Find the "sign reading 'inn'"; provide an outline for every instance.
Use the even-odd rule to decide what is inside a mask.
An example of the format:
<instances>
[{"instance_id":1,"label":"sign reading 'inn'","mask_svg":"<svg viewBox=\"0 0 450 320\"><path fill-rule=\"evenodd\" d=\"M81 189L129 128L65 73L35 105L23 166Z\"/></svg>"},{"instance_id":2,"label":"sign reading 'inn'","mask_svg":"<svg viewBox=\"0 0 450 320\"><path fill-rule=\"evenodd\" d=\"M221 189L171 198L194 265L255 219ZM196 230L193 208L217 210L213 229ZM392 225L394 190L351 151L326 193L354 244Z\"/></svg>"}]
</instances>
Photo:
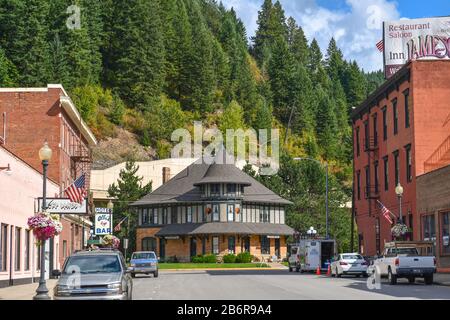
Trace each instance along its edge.
<instances>
[{"instance_id":1,"label":"sign reading 'inn'","mask_svg":"<svg viewBox=\"0 0 450 320\"><path fill-rule=\"evenodd\" d=\"M78 203L72 202L66 198L46 198L46 211L50 213L59 214L77 214L84 215L88 213L87 199L84 199L82 203ZM41 211L43 203L43 198L38 198L38 202L37 211Z\"/></svg>"}]
</instances>

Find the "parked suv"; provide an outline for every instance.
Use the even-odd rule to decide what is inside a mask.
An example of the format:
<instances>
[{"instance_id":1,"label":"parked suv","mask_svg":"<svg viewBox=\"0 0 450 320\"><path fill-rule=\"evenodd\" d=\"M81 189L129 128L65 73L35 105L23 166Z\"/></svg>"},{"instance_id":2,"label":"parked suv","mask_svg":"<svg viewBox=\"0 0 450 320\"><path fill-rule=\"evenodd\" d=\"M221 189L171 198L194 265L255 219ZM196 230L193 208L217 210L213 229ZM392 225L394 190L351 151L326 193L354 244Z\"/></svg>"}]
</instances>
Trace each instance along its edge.
<instances>
[{"instance_id":1,"label":"parked suv","mask_svg":"<svg viewBox=\"0 0 450 320\"><path fill-rule=\"evenodd\" d=\"M111 249L107 250L79 251L67 258L64 264L62 272L58 270L53 270L53 275L60 277L54 289L54 300L132 300L132 280L123 256L119 251Z\"/></svg>"},{"instance_id":2,"label":"parked suv","mask_svg":"<svg viewBox=\"0 0 450 320\"><path fill-rule=\"evenodd\" d=\"M136 274L147 274L153 273L154 277L158 277L158 260L155 252L151 251L141 251L137 252L133 252L130 263L131 267L130 268L131 276L134 278Z\"/></svg>"}]
</instances>

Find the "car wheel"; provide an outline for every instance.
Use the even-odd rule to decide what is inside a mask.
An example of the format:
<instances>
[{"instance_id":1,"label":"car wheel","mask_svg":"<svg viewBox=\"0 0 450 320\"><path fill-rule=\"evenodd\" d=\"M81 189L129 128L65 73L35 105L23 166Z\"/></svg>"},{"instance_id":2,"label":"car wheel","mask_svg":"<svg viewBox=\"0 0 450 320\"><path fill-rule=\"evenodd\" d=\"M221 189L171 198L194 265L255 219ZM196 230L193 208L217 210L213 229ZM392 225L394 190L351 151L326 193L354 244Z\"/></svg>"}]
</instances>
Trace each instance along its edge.
<instances>
[{"instance_id":1,"label":"car wheel","mask_svg":"<svg viewBox=\"0 0 450 320\"><path fill-rule=\"evenodd\" d=\"M131 273L131 277L134 278L136 277L136 274L135 273Z\"/></svg>"},{"instance_id":2,"label":"car wheel","mask_svg":"<svg viewBox=\"0 0 450 320\"><path fill-rule=\"evenodd\" d=\"M336 268L336 276L337 278L341 278L342 276L342 274L339 274L338 268Z\"/></svg>"},{"instance_id":3,"label":"car wheel","mask_svg":"<svg viewBox=\"0 0 450 320\"><path fill-rule=\"evenodd\" d=\"M414 284L415 282L415 277L410 277L409 276L408 281L410 284Z\"/></svg>"},{"instance_id":4,"label":"car wheel","mask_svg":"<svg viewBox=\"0 0 450 320\"><path fill-rule=\"evenodd\" d=\"M363 272L363 277L365 278L369 277L369 275L366 271L364 274Z\"/></svg>"},{"instance_id":5,"label":"car wheel","mask_svg":"<svg viewBox=\"0 0 450 320\"><path fill-rule=\"evenodd\" d=\"M127 296L127 300L132 300L132 290L129 289Z\"/></svg>"},{"instance_id":6,"label":"car wheel","mask_svg":"<svg viewBox=\"0 0 450 320\"><path fill-rule=\"evenodd\" d=\"M388 272L388 279L390 284L392 285L396 285L397 283L397 276L392 273L391 269L389 269Z\"/></svg>"},{"instance_id":7,"label":"car wheel","mask_svg":"<svg viewBox=\"0 0 450 320\"><path fill-rule=\"evenodd\" d=\"M300 272L300 266L296 265L295 271L298 272Z\"/></svg>"},{"instance_id":8,"label":"car wheel","mask_svg":"<svg viewBox=\"0 0 450 320\"><path fill-rule=\"evenodd\" d=\"M293 269L289 264L289 272L292 272L293 270Z\"/></svg>"},{"instance_id":9,"label":"car wheel","mask_svg":"<svg viewBox=\"0 0 450 320\"><path fill-rule=\"evenodd\" d=\"M156 279L158 276L158 271L155 271L157 272L153 272L155 273L153 274Z\"/></svg>"},{"instance_id":10,"label":"car wheel","mask_svg":"<svg viewBox=\"0 0 450 320\"><path fill-rule=\"evenodd\" d=\"M433 274L430 275L426 276L425 275L424 280L426 285L432 285L433 283Z\"/></svg>"}]
</instances>

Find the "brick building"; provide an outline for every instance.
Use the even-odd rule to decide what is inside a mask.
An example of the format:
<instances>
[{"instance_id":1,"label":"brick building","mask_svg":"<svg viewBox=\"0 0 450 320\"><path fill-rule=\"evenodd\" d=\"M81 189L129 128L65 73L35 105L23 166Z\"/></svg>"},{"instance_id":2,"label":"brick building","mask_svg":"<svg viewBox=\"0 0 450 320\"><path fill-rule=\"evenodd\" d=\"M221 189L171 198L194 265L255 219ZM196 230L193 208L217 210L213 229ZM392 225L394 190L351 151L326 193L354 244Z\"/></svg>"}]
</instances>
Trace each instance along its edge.
<instances>
[{"instance_id":1,"label":"brick building","mask_svg":"<svg viewBox=\"0 0 450 320\"><path fill-rule=\"evenodd\" d=\"M437 259L437 264L438 268L450 270L450 179L450 164L448 166L426 173L417 177L417 211L423 224L422 233L423 240L430 240L435 242L434 254Z\"/></svg>"},{"instance_id":2,"label":"brick building","mask_svg":"<svg viewBox=\"0 0 450 320\"><path fill-rule=\"evenodd\" d=\"M181 261L189 261L191 257L211 253L220 256L226 254L247 251L262 260L274 256L281 258L286 257L286 238L295 231L285 224L285 207L291 203L280 197L232 164L206 164L199 160L189 166L159 188L132 204L139 216L136 240L136 250L151 250L156 252L162 259L175 256Z\"/></svg>"},{"instance_id":3,"label":"brick building","mask_svg":"<svg viewBox=\"0 0 450 320\"><path fill-rule=\"evenodd\" d=\"M414 240L423 239L424 223L417 208L417 188L416 177L444 166L450 163L450 73L450 61L438 60L424 61L411 61L404 66L392 77L383 84L360 105L352 113L354 148L354 203L353 210L358 227L360 252L367 255L374 255L383 250L384 243L391 240L390 223L381 216L377 200L381 202L399 218L399 200L394 189L400 183L403 187L402 205L403 221L413 230L411 235Z\"/></svg>"},{"instance_id":4,"label":"brick building","mask_svg":"<svg viewBox=\"0 0 450 320\"><path fill-rule=\"evenodd\" d=\"M95 137L81 117L76 107L62 86L49 84L46 88L0 88L0 116L4 117L0 124L0 132L2 132L2 143L17 156L36 170L42 173L42 165L38 156L38 151L46 139L53 152L48 168L48 178L59 185L59 196L64 197L63 192L83 171L86 175L86 187L89 188L90 174L92 160L91 149L97 143ZM51 256L55 255L53 250L57 250L61 261L73 250L81 248L81 238L87 239L89 228L83 228L91 223L86 219L70 215L62 215L63 231L60 237L61 245L57 248L51 247Z\"/></svg>"}]
</instances>

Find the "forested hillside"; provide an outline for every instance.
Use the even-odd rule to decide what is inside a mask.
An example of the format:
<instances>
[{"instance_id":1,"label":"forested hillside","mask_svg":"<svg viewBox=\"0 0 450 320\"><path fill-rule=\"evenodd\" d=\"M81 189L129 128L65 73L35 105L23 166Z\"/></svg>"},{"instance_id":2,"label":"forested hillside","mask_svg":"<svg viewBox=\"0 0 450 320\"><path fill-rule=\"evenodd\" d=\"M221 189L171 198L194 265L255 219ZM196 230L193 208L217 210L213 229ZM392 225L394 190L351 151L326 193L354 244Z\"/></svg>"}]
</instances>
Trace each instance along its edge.
<instances>
[{"instance_id":1,"label":"forested hillside","mask_svg":"<svg viewBox=\"0 0 450 320\"><path fill-rule=\"evenodd\" d=\"M382 80L382 73L365 74L355 61L345 60L334 39L330 39L328 49L322 53L315 39L306 39L304 32L294 19L286 16L280 3L265 0L259 13L257 34L249 42L244 25L233 10L226 10L222 4L212 0L0 0L0 86L44 86L48 83L62 83L69 92L84 118L99 139L114 137L124 130L135 134L142 146L151 147L155 158L168 157L171 148L170 135L173 130L180 127L191 128L193 120L202 120L208 126L251 127L255 129L277 127L281 129L283 143L289 122L290 130L284 149L289 156L309 156L329 163L336 189L343 194L336 201L335 206L350 200L351 174L351 128L349 124L349 114L353 106L358 105ZM316 190L307 184L298 192L316 193L317 201L310 200L294 210L320 210L324 188L308 175ZM68 29L65 22L70 15L65 9L74 3L81 8L81 29ZM279 192L292 199L282 187L282 183L289 184L287 175L284 182L277 182ZM291 164L302 169L302 164Z\"/></svg>"}]
</instances>

